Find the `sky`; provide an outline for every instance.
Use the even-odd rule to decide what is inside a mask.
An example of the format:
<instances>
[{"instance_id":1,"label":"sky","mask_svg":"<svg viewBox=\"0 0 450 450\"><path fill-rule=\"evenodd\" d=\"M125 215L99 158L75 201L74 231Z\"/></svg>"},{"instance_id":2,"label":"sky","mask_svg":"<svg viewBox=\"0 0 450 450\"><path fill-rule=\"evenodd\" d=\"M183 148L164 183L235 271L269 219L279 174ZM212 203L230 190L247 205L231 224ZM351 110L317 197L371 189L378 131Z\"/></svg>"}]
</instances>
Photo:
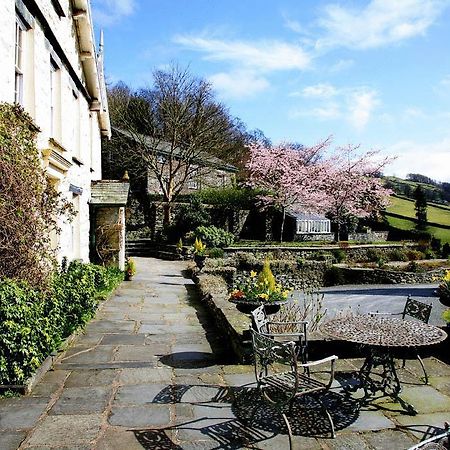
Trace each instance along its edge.
<instances>
[{"instance_id":1,"label":"sky","mask_svg":"<svg viewBox=\"0 0 450 450\"><path fill-rule=\"evenodd\" d=\"M259 129L275 143L290 141L312 146L332 134L334 146L359 144L362 150L380 150L381 154L398 157L385 170L385 174L404 177L409 173L420 173L436 180L450 182L450 0L348 0L344 1L300 0L91 0L96 34L103 28L105 40L105 73L110 84L122 81L134 88L150 86L154 69L168 69L173 64L188 68L192 74L210 80L218 99L228 107L230 114L241 119L249 129Z\"/></svg>"}]
</instances>

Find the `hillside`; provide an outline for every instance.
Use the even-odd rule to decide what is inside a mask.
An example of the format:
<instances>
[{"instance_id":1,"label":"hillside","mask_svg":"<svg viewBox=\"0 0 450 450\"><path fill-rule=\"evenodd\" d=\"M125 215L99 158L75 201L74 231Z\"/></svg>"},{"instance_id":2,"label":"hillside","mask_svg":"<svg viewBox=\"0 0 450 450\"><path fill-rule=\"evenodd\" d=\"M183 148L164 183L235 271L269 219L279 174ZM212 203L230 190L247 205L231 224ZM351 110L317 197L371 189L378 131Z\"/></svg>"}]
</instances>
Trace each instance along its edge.
<instances>
[{"instance_id":1,"label":"hillside","mask_svg":"<svg viewBox=\"0 0 450 450\"><path fill-rule=\"evenodd\" d=\"M410 230L415 228L415 216L414 201L403 197L393 196L391 198L391 206L388 207L386 211L386 218L391 226L401 229ZM427 231L437 238L441 239L442 243L450 242L450 207L439 205L429 205L427 209L427 217L430 224L427 228Z\"/></svg>"},{"instance_id":2,"label":"hillside","mask_svg":"<svg viewBox=\"0 0 450 450\"><path fill-rule=\"evenodd\" d=\"M393 190L395 194L413 199L413 192L419 184L424 190L428 202L433 202L437 204L441 204L448 205L450 202L449 194L446 188L448 187L448 183L437 183L433 184L408 180L407 180L392 176L384 177L386 187L388 187Z\"/></svg>"}]
</instances>

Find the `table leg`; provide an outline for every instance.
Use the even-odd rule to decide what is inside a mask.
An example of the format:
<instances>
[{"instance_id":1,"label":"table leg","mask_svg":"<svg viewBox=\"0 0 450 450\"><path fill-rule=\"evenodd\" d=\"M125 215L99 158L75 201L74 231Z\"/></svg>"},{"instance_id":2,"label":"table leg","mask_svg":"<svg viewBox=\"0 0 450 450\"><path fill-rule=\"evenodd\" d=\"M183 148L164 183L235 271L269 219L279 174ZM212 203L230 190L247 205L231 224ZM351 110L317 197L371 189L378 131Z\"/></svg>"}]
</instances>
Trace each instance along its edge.
<instances>
[{"instance_id":1,"label":"table leg","mask_svg":"<svg viewBox=\"0 0 450 450\"><path fill-rule=\"evenodd\" d=\"M392 354L387 349L374 346L367 348L368 354L364 363L359 372L359 376L364 392L363 402L367 402L376 392L381 391L384 395L389 396L395 401L398 401L401 405L409 414L414 415L418 413L413 406L409 404L399 397L401 390L401 385L396 370ZM382 367L382 373L373 372L376 367Z\"/></svg>"}]
</instances>

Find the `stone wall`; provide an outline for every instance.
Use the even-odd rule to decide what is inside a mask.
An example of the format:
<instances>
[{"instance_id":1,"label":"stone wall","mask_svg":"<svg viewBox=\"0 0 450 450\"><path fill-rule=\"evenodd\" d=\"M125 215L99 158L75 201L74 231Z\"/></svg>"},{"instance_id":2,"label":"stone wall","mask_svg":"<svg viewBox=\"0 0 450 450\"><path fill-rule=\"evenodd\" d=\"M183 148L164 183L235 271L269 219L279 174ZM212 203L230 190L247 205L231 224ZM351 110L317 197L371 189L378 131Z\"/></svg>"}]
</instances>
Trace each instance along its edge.
<instances>
[{"instance_id":1,"label":"stone wall","mask_svg":"<svg viewBox=\"0 0 450 450\"><path fill-rule=\"evenodd\" d=\"M333 233L310 234L299 233L295 233L294 240L298 242L318 242L322 241L327 242L333 242L335 237Z\"/></svg>"},{"instance_id":2,"label":"stone wall","mask_svg":"<svg viewBox=\"0 0 450 450\"><path fill-rule=\"evenodd\" d=\"M349 233L348 238L349 241L366 242L374 242L387 241L389 232L387 231L383 231L379 232L371 231L372 232L362 233Z\"/></svg>"},{"instance_id":3,"label":"stone wall","mask_svg":"<svg viewBox=\"0 0 450 450\"><path fill-rule=\"evenodd\" d=\"M413 249L417 246L413 244L393 244L379 245L366 244L362 245L353 245L343 246L335 245L315 247L308 247L304 246L300 247L286 246L272 246L246 247L228 247L224 249L227 256L245 253L251 255L261 260L268 256L273 259L281 260L312 259L319 253L331 253L338 250L345 251L346 259L350 261L360 261L362 262L371 260L370 253L376 250L381 255L387 255L395 249Z\"/></svg>"},{"instance_id":4,"label":"stone wall","mask_svg":"<svg viewBox=\"0 0 450 450\"><path fill-rule=\"evenodd\" d=\"M409 272L380 269L362 268L352 268L340 267L339 269L342 274L344 284L410 284L435 283L437 279L442 279L448 269L444 268L425 272Z\"/></svg>"}]
</instances>

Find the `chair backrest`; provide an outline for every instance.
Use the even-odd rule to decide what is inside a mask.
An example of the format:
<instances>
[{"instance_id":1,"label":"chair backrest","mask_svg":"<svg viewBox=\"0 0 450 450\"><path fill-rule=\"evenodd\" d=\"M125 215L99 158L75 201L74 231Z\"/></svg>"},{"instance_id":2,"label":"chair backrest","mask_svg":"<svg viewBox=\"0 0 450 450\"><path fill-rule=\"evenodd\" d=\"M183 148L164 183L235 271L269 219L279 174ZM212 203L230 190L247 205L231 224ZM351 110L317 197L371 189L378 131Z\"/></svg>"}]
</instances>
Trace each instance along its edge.
<instances>
[{"instance_id":1,"label":"chair backrest","mask_svg":"<svg viewBox=\"0 0 450 450\"><path fill-rule=\"evenodd\" d=\"M255 357L255 364L257 359L258 359L265 364L279 363L297 367L297 355L294 342L290 342L280 343L254 330L251 329L253 349Z\"/></svg>"},{"instance_id":2,"label":"chair backrest","mask_svg":"<svg viewBox=\"0 0 450 450\"><path fill-rule=\"evenodd\" d=\"M407 316L420 320L425 323L428 323L432 309L432 305L423 303L412 298L408 295L402 315L403 319Z\"/></svg>"},{"instance_id":3,"label":"chair backrest","mask_svg":"<svg viewBox=\"0 0 450 450\"><path fill-rule=\"evenodd\" d=\"M269 332L267 324L267 316L265 312L264 305L261 305L255 309L251 312L253 319L253 325L255 329L258 333L267 333Z\"/></svg>"}]
</instances>

